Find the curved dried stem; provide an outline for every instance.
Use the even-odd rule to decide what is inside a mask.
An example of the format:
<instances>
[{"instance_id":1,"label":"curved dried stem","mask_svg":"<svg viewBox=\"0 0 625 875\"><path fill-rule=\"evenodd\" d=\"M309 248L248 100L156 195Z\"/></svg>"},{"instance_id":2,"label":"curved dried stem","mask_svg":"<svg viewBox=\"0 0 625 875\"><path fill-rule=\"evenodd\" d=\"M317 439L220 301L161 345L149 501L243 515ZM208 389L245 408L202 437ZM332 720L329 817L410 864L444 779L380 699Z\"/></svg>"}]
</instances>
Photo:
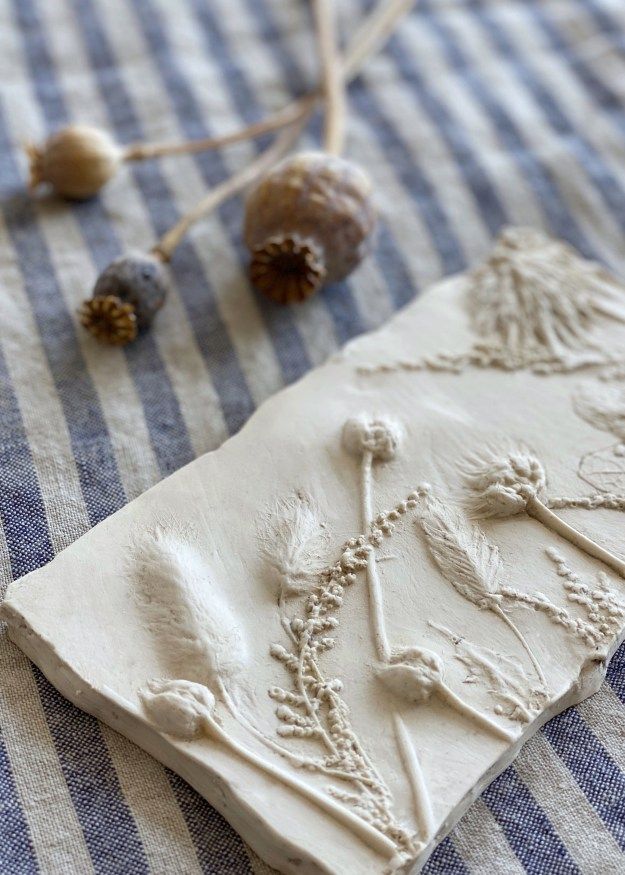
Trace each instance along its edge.
<instances>
[{"instance_id":1,"label":"curved dried stem","mask_svg":"<svg viewBox=\"0 0 625 875\"><path fill-rule=\"evenodd\" d=\"M334 0L314 0L313 6L319 58L325 107L324 147L327 152L339 155L342 151L345 137L346 107L345 86L338 44L336 13L336 5Z\"/></svg>"},{"instance_id":2,"label":"curved dried stem","mask_svg":"<svg viewBox=\"0 0 625 875\"><path fill-rule=\"evenodd\" d=\"M124 148L123 159L129 161L141 160L170 155L193 154L219 148L258 137L291 124L306 115L324 95L321 89L316 89L271 113L262 120L224 135L174 143L134 143ZM354 79L367 61L389 37L400 18L410 10L416 0L381 0L374 10L367 16L350 41L343 60L342 70L345 86Z\"/></svg>"},{"instance_id":3,"label":"curved dried stem","mask_svg":"<svg viewBox=\"0 0 625 875\"><path fill-rule=\"evenodd\" d=\"M170 229L163 236L153 248L152 252L164 261L169 261L174 251L193 224L217 208L230 197L240 192L287 153L297 140L311 113L311 109L307 114L294 123L277 137L273 144L260 154L257 158L213 189L203 198Z\"/></svg>"},{"instance_id":4,"label":"curved dried stem","mask_svg":"<svg viewBox=\"0 0 625 875\"><path fill-rule=\"evenodd\" d=\"M137 161L159 157L186 154L195 154L205 151L214 150L243 141L249 140L280 129L292 124L305 116L317 99L316 93L289 104L261 120L243 128L224 135L174 143L135 143L125 147L123 153L123 160L130 161Z\"/></svg>"}]
</instances>

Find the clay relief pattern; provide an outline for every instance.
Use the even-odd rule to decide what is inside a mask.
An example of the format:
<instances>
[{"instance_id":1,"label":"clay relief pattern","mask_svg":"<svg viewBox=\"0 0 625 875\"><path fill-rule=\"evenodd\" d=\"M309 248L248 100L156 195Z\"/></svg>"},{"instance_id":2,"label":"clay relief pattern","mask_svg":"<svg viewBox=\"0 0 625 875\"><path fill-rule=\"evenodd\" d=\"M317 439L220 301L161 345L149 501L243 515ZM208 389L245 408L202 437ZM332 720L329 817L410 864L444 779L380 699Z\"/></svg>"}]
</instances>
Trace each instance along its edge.
<instances>
[{"instance_id":1,"label":"clay relief pattern","mask_svg":"<svg viewBox=\"0 0 625 875\"><path fill-rule=\"evenodd\" d=\"M465 507L458 507L434 495L428 484L422 484L391 511L374 515L375 469L393 461L401 446L402 428L392 420L363 416L349 420L343 429L342 446L359 464L358 486L363 534L347 541L336 564L319 571L320 544L325 540L325 527L320 523L311 498L301 494L278 504L269 531L263 535L263 552L274 573L277 602L286 641L272 644L271 655L284 666L291 679L291 686L274 686L268 693L277 702L278 736L314 739L326 750L321 759L309 758L307 768L331 775L333 769L355 785L350 791L329 787L327 792L397 842L400 851L418 848L431 836L434 825L431 802L419 758L401 714L405 705L418 706L435 696L464 720L501 742L514 743L519 730L512 727L532 722L551 696L539 660L511 616L514 609L538 611L570 637L572 643L593 649L611 637L621 618L619 599L610 589L605 573L596 583L601 593L585 620L538 592L531 594L506 585L500 553L471 518L507 517L527 513L554 533L625 575L622 561L563 522L548 506L545 471L540 461L525 448L510 446L470 460L463 466ZM492 699L492 716L485 714L447 685L442 654L419 644L397 647L390 642L386 631L384 597L377 569L379 548L411 511L427 550L446 582L478 610L487 610L510 631L526 652L529 669L513 658L460 638L444 627L429 624L454 645L454 657L469 670L468 683L480 684ZM397 749L411 791L417 832L409 838L393 820L391 795L383 785L349 721L349 709L342 697L341 678L326 678L322 669L323 655L333 648L339 629L339 612L347 591L360 578L366 587L372 642L376 656L375 675L399 703L392 719ZM580 604L581 584L569 568L564 592L569 601ZM304 599L304 612L289 613L289 603ZM606 611L614 619L606 626Z\"/></svg>"},{"instance_id":2,"label":"clay relief pattern","mask_svg":"<svg viewBox=\"0 0 625 875\"><path fill-rule=\"evenodd\" d=\"M579 461L578 472L579 477L594 488L604 493L625 493L625 386L609 382L588 382L579 385L573 396L574 408L577 414L592 426L597 429L611 434L615 440L610 446L591 451L583 455Z\"/></svg>"},{"instance_id":3,"label":"clay relief pattern","mask_svg":"<svg viewBox=\"0 0 625 875\"><path fill-rule=\"evenodd\" d=\"M429 791L412 734L403 715L436 697L459 720L504 746L512 744L552 698L538 657L514 616L525 608L541 614L575 645L596 655L605 652L625 620L625 604L601 570L593 581L584 581L551 544L546 552L562 582L563 604L557 604L540 592L521 591L509 585L499 548L488 540L478 521L527 514L548 530L625 577L625 562L565 523L549 505L544 467L537 457L521 445L493 448L461 464L463 503L456 504L424 483L388 512L375 513L375 485L379 470L395 460L404 439L402 427L390 419L363 415L346 421L341 438L342 449L355 460L358 474L354 484L359 502L362 534L350 538L328 564L330 537L313 498L302 491L276 502L259 533L260 552L272 584L283 639L270 645L270 656L282 666L283 675L269 690L278 722L275 736L261 730L249 715L244 683L252 662L245 639L222 590L215 586L191 531L178 531L173 523L143 535L134 548L130 569L137 603L162 661L163 676L149 680L138 692L144 711L159 730L185 741L201 738L218 743L244 762L297 793L388 859L387 872L395 872L416 856L434 834L435 820ZM526 662L470 641L437 623L427 623L442 645L415 643L399 646L388 640L385 597L378 570L382 547L400 523L411 528L441 575L441 580L477 610L489 613L522 649ZM374 654L373 681L383 685L396 705L391 714L396 750L412 801L413 825L402 824L394 813L394 798L353 725L341 678L324 670L325 657L333 648L340 633L339 615L346 596L360 580L366 599ZM447 681L447 659L457 660L468 672L460 693ZM477 707L466 692L477 685L488 707ZM305 781L311 772L328 782L323 790Z\"/></svg>"},{"instance_id":4,"label":"clay relief pattern","mask_svg":"<svg viewBox=\"0 0 625 875\"><path fill-rule=\"evenodd\" d=\"M612 320L625 321L625 294L622 287L600 266L584 259L565 243L554 240L532 228L508 228L500 235L487 261L468 275L466 304L472 330L479 338L467 352L440 353L436 355L359 367L359 372L365 374L426 370L460 373L468 367L497 368L508 371L528 369L538 374L563 373L598 367L608 367L620 374L625 364L625 350L609 349L597 338L597 330Z\"/></svg>"},{"instance_id":5,"label":"clay relief pattern","mask_svg":"<svg viewBox=\"0 0 625 875\"><path fill-rule=\"evenodd\" d=\"M512 744L553 697L535 648L522 631L524 610L539 614L574 646L596 656L606 653L625 621L625 604L602 569L586 581L550 542L545 552L562 584L562 599L509 585L500 549L488 539L479 521L529 515L553 540L565 542L625 578L625 561L564 521L557 511L568 508L625 510L625 392L615 382L625 374L625 352L604 349L594 335L605 319L625 320L624 293L602 269L579 258L570 248L525 228L505 231L487 263L473 273L468 293L472 327L480 338L467 353L380 365L362 372L431 369L460 373L467 367L493 367L547 374L596 368L596 381L579 385L573 398L576 414L616 439L611 446L581 458L578 475L597 491L590 496L550 496L547 491L547 475L541 459L521 443L490 447L459 464L462 496L453 500L423 483L389 511L376 513L375 484L403 447L404 429L391 418L364 415L347 420L340 437L342 451L355 462L354 490L358 500L361 532L333 551L331 537L313 497L302 491L282 498L267 512L258 534L259 553L277 605L281 637L270 645L270 656L282 669L268 693L275 706L276 732L260 730L248 713L244 679L252 658L222 589L214 586L192 534L169 524L141 537L130 565L138 604L163 659L163 678L153 678L138 693L145 712L160 730L186 741L199 738L218 742L243 761L297 793L388 859L387 872L395 872L415 857L433 836L436 828L429 788L405 715L435 697L457 721L465 721L503 747ZM492 619L521 656L501 653L428 619L429 641L398 644L388 638L386 618L392 595L385 593L377 565L392 558L380 550L399 524L415 533L414 547L429 557L445 586ZM388 691L395 747L413 806L412 824L399 822L391 792L354 726L341 678L325 668L340 633L340 613L346 597L366 598L374 661L372 681ZM452 663L466 672L461 691L449 676ZM312 773L325 780L323 790L305 780Z\"/></svg>"}]
</instances>

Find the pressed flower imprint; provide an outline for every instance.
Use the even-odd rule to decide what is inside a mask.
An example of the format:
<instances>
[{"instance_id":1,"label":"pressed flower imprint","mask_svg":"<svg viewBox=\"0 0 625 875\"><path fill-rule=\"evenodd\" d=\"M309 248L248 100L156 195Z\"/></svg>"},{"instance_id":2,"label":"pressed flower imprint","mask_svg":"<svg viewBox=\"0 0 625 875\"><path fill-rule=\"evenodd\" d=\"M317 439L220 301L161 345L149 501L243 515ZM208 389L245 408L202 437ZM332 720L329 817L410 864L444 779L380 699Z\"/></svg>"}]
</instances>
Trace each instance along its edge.
<instances>
[{"instance_id":1,"label":"pressed flower imprint","mask_svg":"<svg viewBox=\"0 0 625 875\"><path fill-rule=\"evenodd\" d=\"M581 479L600 491L606 493L625 493L625 388L620 384L608 382L587 382L579 385L573 397L574 408L578 415L595 428L613 435L616 441L609 446L584 454L579 461L578 474Z\"/></svg>"},{"instance_id":2,"label":"pressed flower imprint","mask_svg":"<svg viewBox=\"0 0 625 875\"><path fill-rule=\"evenodd\" d=\"M278 680L269 690L278 722L275 736L260 729L247 711L245 684L251 657L226 595L214 583L191 534L163 526L141 537L130 566L137 603L163 659L164 676L151 678L137 693L147 716L162 732L184 740L203 739L224 745L238 758L298 794L388 859L388 872L394 872L415 858L436 833L436 817L414 730L407 727L406 716L435 698L460 722L506 748L515 742L525 726L541 713L551 697L540 659L513 614L526 608L544 615L577 645L598 653L608 645L625 620L625 605L602 569L593 581L582 580L554 546L546 549L561 581L566 605L557 604L540 592L523 592L507 584L499 548L490 542L475 519L512 517L524 512L558 536L623 575L625 564L613 554L564 523L552 508L574 506L571 499L548 499L546 471L536 455L520 444L490 449L462 464L464 504L456 505L424 482L389 511L375 513L375 482L401 451L405 436L401 425L387 416L364 415L347 420L338 439L347 458L354 460L354 490L358 498L362 534L349 538L328 562L330 538L314 498L302 490L275 502L258 533L260 551L271 581L283 639L270 644L270 656L283 667L287 680ZM380 547L409 516L443 581L477 611L488 613L521 646L525 664L428 620L435 641L394 644L389 638L385 616L393 595L384 591L378 569ZM409 824L397 815L393 795L352 720L341 677L324 669L324 658L334 647L340 628L339 615L348 592L357 592L366 598L374 660L370 680L388 691L388 716L412 811ZM468 671L461 690L448 673L444 652ZM477 706L466 696L472 685L480 685L482 706ZM322 790L304 780L312 772L326 781ZM259 743L273 756L260 756Z\"/></svg>"}]
</instances>

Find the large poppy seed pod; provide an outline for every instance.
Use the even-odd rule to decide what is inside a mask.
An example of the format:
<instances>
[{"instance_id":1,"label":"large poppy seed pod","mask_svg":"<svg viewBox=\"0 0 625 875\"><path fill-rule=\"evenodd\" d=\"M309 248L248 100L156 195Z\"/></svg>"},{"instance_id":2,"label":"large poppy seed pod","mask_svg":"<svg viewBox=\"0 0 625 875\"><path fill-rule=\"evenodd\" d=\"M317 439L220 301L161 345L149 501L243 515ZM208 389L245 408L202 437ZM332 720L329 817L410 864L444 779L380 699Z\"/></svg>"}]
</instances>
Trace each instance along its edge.
<instances>
[{"instance_id":1,"label":"large poppy seed pod","mask_svg":"<svg viewBox=\"0 0 625 875\"><path fill-rule=\"evenodd\" d=\"M245 241L251 253L250 276L253 285L274 301L284 304L302 301L315 293L324 283L342 280L357 266L369 250L371 235L375 225L375 212L372 202L370 180L359 167L339 157L322 152L305 152L283 160L266 174L249 196L246 207L244 231Z\"/></svg>"},{"instance_id":2,"label":"large poppy seed pod","mask_svg":"<svg viewBox=\"0 0 625 875\"><path fill-rule=\"evenodd\" d=\"M93 127L81 125L71 125L61 129L47 139L41 146L31 145L27 147L30 164L30 187L34 188L43 183L49 184L57 194L70 199L86 199L96 194L116 172L122 159L122 151L106 132Z\"/></svg>"},{"instance_id":3,"label":"large poppy seed pod","mask_svg":"<svg viewBox=\"0 0 625 875\"><path fill-rule=\"evenodd\" d=\"M111 262L100 275L94 287L92 298L84 302L79 310L80 321L98 340L113 345L124 345L135 339L138 334L148 328L157 312L164 304L170 285L167 269L161 260L149 253L129 253Z\"/></svg>"}]
</instances>

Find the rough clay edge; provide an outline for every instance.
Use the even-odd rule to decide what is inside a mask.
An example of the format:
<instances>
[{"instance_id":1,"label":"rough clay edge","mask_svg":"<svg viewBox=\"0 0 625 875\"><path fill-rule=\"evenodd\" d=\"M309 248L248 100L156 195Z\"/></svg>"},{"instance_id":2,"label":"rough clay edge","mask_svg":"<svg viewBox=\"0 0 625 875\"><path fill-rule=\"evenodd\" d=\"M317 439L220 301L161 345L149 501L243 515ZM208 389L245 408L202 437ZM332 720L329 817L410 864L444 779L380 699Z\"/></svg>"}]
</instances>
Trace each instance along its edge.
<instances>
[{"instance_id":1,"label":"rough clay edge","mask_svg":"<svg viewBox=\"0 0 625 875\"><path fill-rule=\"evenodd\" d=\"M202 767L211 769L211 780L216 790L212 794L204 792L194 782L193 775L198 759L181 744L165 737L153 729L137 708L108 688L96 689L61 658L50 641L37 633L19 611L5 602L0 609L1 617L7 621L10 639L39 667L50 682L75 706L101 720L136 744L184 779L229 821L233 827L265 862L287 875L340 875L322 861L288 841L230 784L225 776L201 761ZM603 682L611 658L625 638L625 628L605 655L588 658L581 666L578 678L549 708L528 725L517 741L500 756L450 814L410 869L410 875L417 875L441 841L447 836L472 803L483 791L516 757L522 745L553 717L597 692ZM44 651L52 658L47 661L56 669L45 671L42 664ZM103 717L105 702L110 706L108 720ZM142 740L141 744L135 739L140 735Z\"/></svg>"}]
</instances>

